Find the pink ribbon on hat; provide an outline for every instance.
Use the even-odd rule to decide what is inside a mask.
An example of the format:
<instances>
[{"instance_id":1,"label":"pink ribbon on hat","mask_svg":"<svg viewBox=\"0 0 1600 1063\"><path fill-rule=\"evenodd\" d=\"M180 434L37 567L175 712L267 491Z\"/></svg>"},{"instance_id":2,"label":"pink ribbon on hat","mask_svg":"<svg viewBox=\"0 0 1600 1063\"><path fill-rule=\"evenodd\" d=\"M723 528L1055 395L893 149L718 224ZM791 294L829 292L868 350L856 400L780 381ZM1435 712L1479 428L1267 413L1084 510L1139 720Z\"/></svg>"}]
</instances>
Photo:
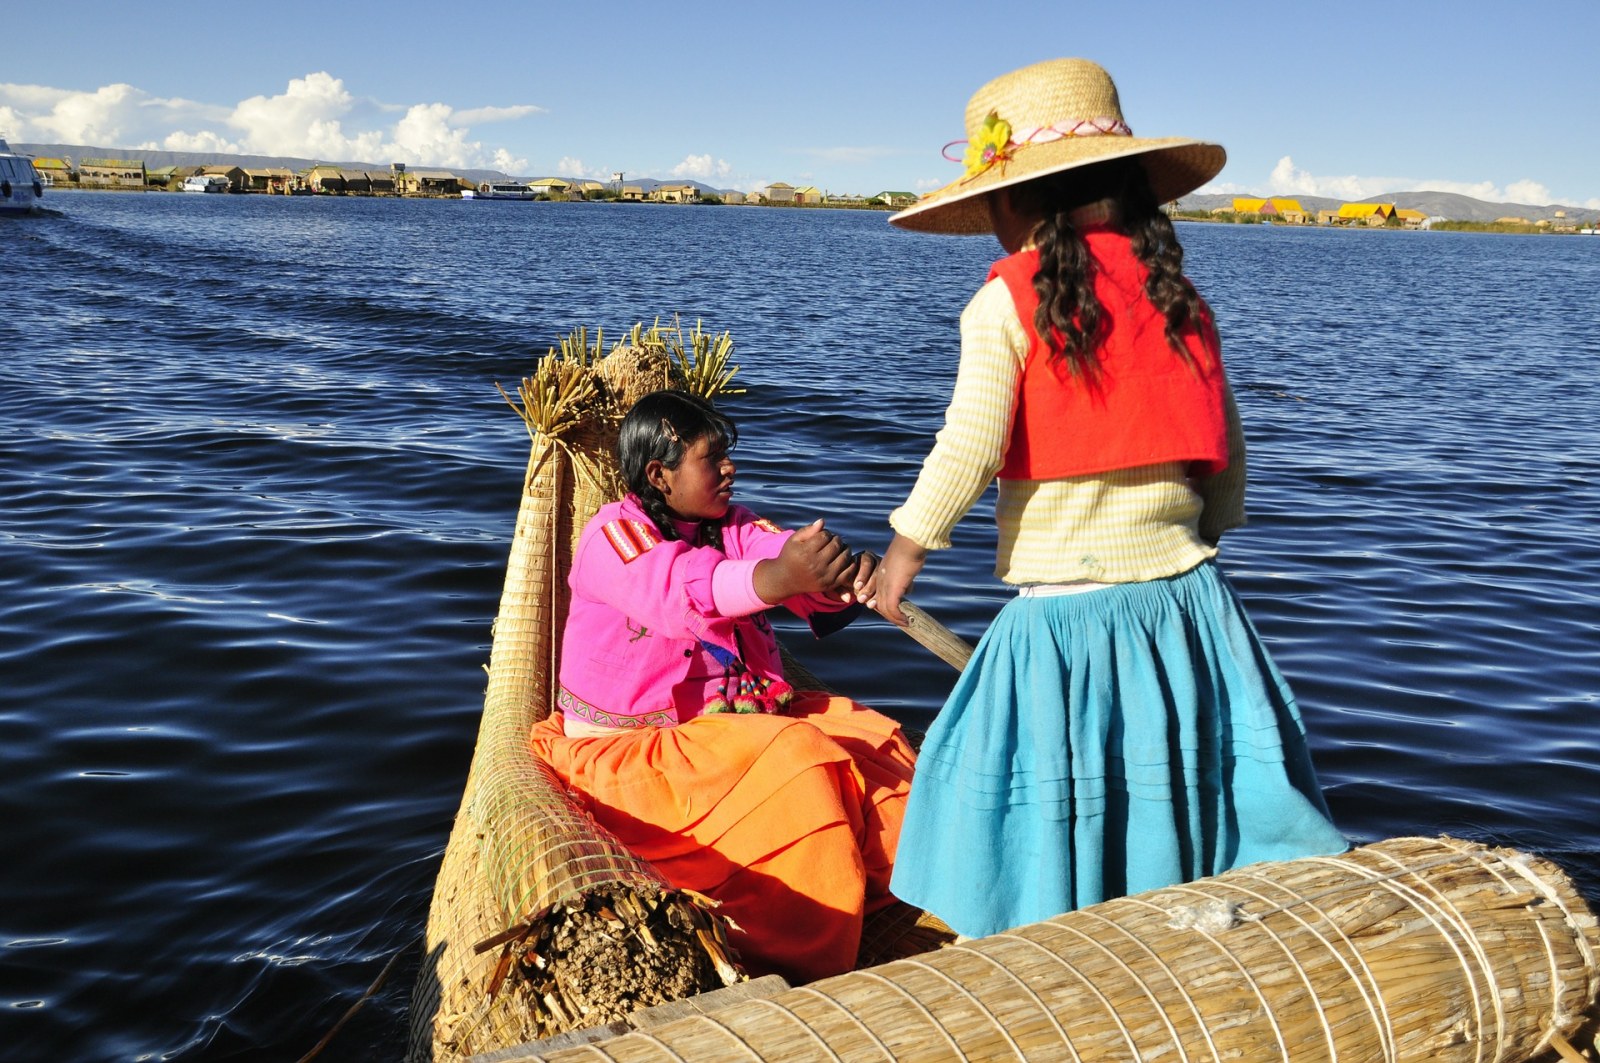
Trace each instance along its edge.
<instances>
[{"instance_id":1,"label":"pink ribbon on hat","mask_svg":"<svg viewBox=\"0 0 1600 1063\"><path fill-rule=\"evenodd\" d=\"M1131 128L1121 119L1106 117L1100 117L1036 127L1020 137L1014 134L1007 147L1013 149L1032 144L1045 143L1068 138L1103 135L1122 136L1133 136ZM940 153L950 161L959 162L964 160L949 155L949 148L958 145L966 146L971 141L964 139L947 143Z\"/></svg>"}]
</instances>

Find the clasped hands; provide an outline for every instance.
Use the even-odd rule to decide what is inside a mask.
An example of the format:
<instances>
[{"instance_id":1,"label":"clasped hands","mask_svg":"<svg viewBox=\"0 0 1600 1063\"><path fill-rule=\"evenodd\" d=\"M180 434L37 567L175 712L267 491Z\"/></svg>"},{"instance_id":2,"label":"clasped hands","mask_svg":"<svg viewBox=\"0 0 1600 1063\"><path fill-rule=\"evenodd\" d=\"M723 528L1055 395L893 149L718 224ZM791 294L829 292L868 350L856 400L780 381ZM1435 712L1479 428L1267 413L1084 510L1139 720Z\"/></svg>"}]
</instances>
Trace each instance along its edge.
<instances>
[{"instance_id":1,"label":"clasped hands","mask_svg":"<svg viewBox=\"0 0 1600 1063\"><path fill-rule=\"evenodd\" d=\"M823 519L819 518L789 537L777 557L764 560L754 568L755 591L766 603L775 604L799 594L821 593L848 603L861 599L861 590L868 584L879 559L869 551L853 552L839 536L825 528Z\"/></svg>"},{"instance_id":2,"label":"clasped hands","mask_svg":"<svg viewBox=\"0 0 1600 1063\"><path fill-rule=\"evenodd\" d=\"M765 601L775 604L800 593L825 593L845 602L860 601L902 627L908 622L899 606L925 563L928 550L897 532L882 560L867 550L853 554L840 537L826 530L821 517L789 537L778 557L761 562L755 570L755 591Z\"/></svg>"}]
</instances>

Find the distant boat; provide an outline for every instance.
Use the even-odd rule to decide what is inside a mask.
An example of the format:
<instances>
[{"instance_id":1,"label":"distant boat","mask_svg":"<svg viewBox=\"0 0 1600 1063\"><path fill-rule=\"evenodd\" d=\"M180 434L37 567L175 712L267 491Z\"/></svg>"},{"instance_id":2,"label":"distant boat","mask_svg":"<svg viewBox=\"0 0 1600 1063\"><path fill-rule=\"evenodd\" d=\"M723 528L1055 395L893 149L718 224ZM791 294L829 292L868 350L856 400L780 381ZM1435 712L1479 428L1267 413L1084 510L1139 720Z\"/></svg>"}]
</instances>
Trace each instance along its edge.
<instances>
[{"instance_id":1,"label":"distant boat","mask_svg":"<svg viewBox=\"0 0 1600 1063\"><path fill-rule=\"evenodd\" d=\"M227 177L219 174L202 174L190 176L184 180L182 187L182 192L209 193L225 193L229 191L230 185Z\"/></svg>"},{"instance_id":2,"label":"distant boat","mask_svg":"<svg viewBox=\"0 0 1600 1063\"><path fill-rule=\"evenodd\" d=\"M517 182L486 182L479 183L476 189L463 190L461 196L465 199L529 200L535 199L536 193L529 185Z\"/></svg>"},{"instance_id":3,"label":"distant boat","mask_svg":"<svg viewBox=\"0 0 1600 1063\"><path fill-rule=\"evenodd\" d=\"M34 169L31 156L13 153L4 139L0 137L0 214L17 214L33 212L40 208L44 189L44 182Z\"/></svg>"}]
</instances>

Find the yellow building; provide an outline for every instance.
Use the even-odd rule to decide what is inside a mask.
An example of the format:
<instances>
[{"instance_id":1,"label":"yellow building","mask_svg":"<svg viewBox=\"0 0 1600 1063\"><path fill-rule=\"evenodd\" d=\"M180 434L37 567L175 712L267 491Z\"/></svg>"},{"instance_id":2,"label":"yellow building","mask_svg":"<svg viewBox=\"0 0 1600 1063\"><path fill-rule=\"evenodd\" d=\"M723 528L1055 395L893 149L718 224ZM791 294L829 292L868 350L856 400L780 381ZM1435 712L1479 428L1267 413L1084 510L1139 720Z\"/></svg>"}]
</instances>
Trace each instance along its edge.
<instances>
[{"instance_id":1,"label":"yellow building","mask_svg":"<svg viewBox=\"0 0 1600 1063\"><path fill-rule=\"evenodd\" d=\"M653 201L679 203L697 203L700 199L698 188L692 184L662 184L653 189L649 197Z\"/></svg>"},{"instance_id":2,"label":"yellow building","mask_svg":"<svg viewBox=\"0 0 1600 1063\"><path fill-rule=\"evenodd\" d=\"M1347 203L1340 206L1336 219L1341 224L1363 224L1374 227L1383 226L1395 213L1396 207L1391 203Z\"/></svg>"},{"instance_id":3,"label":"yellow building","mask_svg":"<svg viewBox=\"0 0 1600 1063\"><path fill-rule=\"evenodd\" d=\"M37 157L32 160L34 169L45 183L61 187L67 186L74 179L74 172L70 160L52 157Z\"/></svg>"},{"instance_id":4,"label":"yellow building","mask_svg":"<svg viewBox=\"0 0 1600 1063\"><path fill-rule=\"evenodd\" d=\"M1272 205L1277 216L1287 224L1305 224L1309 216L1297 199L1275 197L1269 200Z\"/></svg>"},{"instance_id":5,"label":"yellow building","mask_svg":"<svg viewBox=\"0 0 1600 1063\"><path fill-rule=\"evenodd\" d=\"M573 187L572 183L562 179L551 177L529 182L528 187L536 194L544 195L551 200L564 200L568 198Z\"/></svg>"},{"instance_id":6,"label":"yellow building","mask_svg":"<svg viewBox=\"0 0 1600 1063\"><path fill-rule=\"evenodd\" d=\"M1253 198L1248 197L1234 197L1232 209L1235 214L1253 214L1275 218L1287 224L1306 224L1307 214L1298 200L1284 197Z\"/></svg>"}]
</instances>

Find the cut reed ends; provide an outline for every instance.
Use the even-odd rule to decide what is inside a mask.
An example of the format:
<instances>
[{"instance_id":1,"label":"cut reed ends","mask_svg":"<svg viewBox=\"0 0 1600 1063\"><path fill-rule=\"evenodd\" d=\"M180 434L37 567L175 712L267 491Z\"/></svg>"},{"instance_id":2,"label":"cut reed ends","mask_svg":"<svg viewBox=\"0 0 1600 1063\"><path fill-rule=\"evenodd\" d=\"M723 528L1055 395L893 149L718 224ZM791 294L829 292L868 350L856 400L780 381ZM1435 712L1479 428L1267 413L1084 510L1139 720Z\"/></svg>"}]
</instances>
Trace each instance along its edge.
<instances>
[{"instance_id":1,"label":"cut reed ends","mask_svg":"<svg viewBox=\"0 0 1600 1063\"><path fill-rule=\"evenodd\" d=\"M708 917L716 903L687 891L607 888L571 896L524 923L475 946L477 953L499 946L502 952L487 990L491 999L510 991L538 1022L542 1036L624 1020L634 1011L695 995L744 980L721 920Z\"/></svg>"}]
</instances>

